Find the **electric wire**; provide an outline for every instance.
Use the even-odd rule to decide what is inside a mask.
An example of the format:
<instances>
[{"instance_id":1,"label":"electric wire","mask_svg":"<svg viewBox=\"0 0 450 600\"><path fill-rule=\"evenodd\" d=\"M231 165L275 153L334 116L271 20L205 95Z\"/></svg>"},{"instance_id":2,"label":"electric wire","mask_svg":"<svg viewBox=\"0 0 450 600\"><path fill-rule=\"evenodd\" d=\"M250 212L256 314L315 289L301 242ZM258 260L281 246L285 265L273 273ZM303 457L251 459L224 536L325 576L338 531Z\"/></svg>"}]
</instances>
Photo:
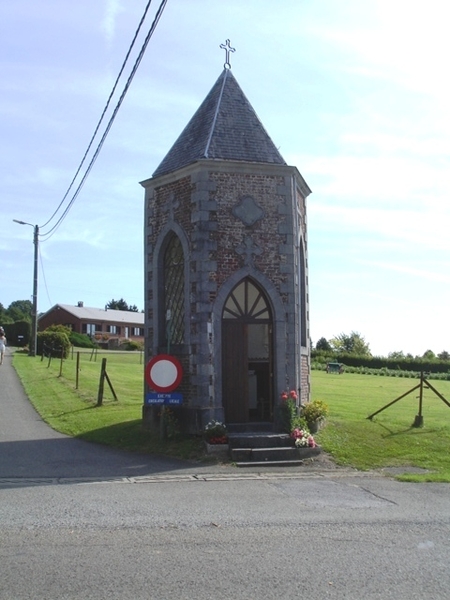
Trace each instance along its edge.
<instances>
[{"instance_id":1,"label":"electric wire","mask_svg":"<svg viewBox=\"0 0 450 600\"><path fill-rule=\"evenodd\" d=\"M44 281L44 285L46 292L47 298L50 305L51 306L53 305L51 301L49 293L45 275L43 260L41 252L40 247L38 248L39 254L39 260L41 269L41 273Z\"/></svg>"},{"instance_id":2,"label":"electric wire","mask_svg":"<svg viewBox=\"0 0 450 600\"><path fill-rule=\"evenodd\" d=\"M89 152L110 104L112 98L114 94L126 65L141 28L143 24L152 1L153 0L149 0L140 21L124 60L111 92L90 141L83 157L69 186L60 203L52 215L45 224L40 227L45 228L53 219L60 209L69 194L70 191L79 174Z\"/></svg>"},{"instance_id":3,"label":"electric wire","mask_svg":"<svg viewBox=\"0 0 450 600\"><path fill-rule=\"evenodd\" d=\"M69 211L79 194L99 154L108 134L117 115L119 109L128 91L134 77L145 53L148 44L161 17L168 0L162 0L149 31L146 37L120 97L116 106L90 162L69 203L56 223L50 230L39 235L45 241L50 239L67 215Z\"/></svg>"}]
</instances>

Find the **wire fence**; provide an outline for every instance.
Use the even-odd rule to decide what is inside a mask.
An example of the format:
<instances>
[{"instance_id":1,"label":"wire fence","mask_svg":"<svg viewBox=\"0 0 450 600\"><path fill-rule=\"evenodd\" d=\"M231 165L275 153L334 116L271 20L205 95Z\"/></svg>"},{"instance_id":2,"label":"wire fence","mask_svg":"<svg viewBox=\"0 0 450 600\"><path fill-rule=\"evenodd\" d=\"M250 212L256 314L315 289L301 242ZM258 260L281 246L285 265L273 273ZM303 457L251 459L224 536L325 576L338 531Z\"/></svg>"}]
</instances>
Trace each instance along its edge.
<instances>
[{"instance_id":1,"label":"wire fence","mask_svg":"<svg viewBox=\"0 0 450 600\"><path fill-rule=\"evenodd\" d=\"M76 390L82 397L92 402L96 402L97 406L102 405L104 400L129 404L143 403L144 383L144 357L142 351L115 351L95 349L71 348L68 357L64 358L63 347L44 347L41 358L42 362L46 361L47 369L69 387Z\"/></svg>"},{"instance_id":2,"label":"wire fence","mask_svg":"<svg viewBox=\"0 0 450 600\"><path fill-rule=\"evenodd\" d=\"M81 360L87 360L90 362L101 362L103 358L107 358L109 363L135 364L144 365L144 351L127 351L105 350L96 348L90 349L76 348L72 347L70 353L70 357L72 360L76 359L76 355L79 354Z\"/></svg>"}]
</instances>

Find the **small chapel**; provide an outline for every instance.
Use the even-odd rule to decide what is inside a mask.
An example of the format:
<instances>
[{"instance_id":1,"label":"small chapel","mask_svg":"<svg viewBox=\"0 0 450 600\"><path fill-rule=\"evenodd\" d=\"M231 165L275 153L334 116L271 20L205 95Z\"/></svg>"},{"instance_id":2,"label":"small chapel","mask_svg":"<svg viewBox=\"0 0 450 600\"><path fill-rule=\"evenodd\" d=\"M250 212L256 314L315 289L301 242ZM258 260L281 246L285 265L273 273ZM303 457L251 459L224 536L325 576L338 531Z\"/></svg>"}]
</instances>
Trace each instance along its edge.
<instances>
[{"instance_id":1,"label":"small chapel","mask_svg":"<svg viewBox=\"0 0 450 600\"><path fill-rule=\"evenodd\" d=\"M174 356L182 366L183 374L178 390L183 397L176 413L184 431L198 434L212 418L227 424L250 425L260 423L277 430L277 404L283 390L295 390L302 404L310 399L310 354L306 200L311 191L296 167L287 165L232 73L227 51L227 60L217 81L151 177L140 183L145 189L144 263L145 267L145 347L146 361L160 354ZM143 420L148 424L156 423L160 407L143 402Z\"/></svg>"}]
</instances>

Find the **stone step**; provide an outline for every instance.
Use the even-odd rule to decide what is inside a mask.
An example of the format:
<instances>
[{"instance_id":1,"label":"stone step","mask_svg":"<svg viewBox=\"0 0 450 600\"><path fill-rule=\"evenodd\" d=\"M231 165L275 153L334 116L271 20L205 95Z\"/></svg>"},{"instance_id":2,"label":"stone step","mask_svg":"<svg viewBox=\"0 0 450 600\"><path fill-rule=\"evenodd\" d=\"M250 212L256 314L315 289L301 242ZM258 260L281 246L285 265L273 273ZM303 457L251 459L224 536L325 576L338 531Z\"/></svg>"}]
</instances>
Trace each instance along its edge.
<instances>
[{"instance_id":1,"label":"stone step","mask_svg":"<svg viewBox=\"0 0 450 600\"><path fill-rule=\"evenodd\" d=\"M273 433L274 428L273 423L267 422L249 422L245 423L228 423L227 428L229 433L245 433L268 432Z\"/></svg>"},{"instance_id":2,"label":"stone step","mask_svg":"<svg viewBox=\"0 0 450 600\"><path fill-rule=\"evenodd\" d=\"M275 461L267 461L259 462L255 461L245 462L236 462L235 466L239 468L252 467L254 468L257 467L265 468L270 467L289 467L300 466L304 464L304 459L299 460Z\"/></svg>"},{"instance_id":3,"label":"stone step","mask_svg":"<svg viewBox=\"0 0 450 600\"><path fill-rule=\"evenodd\" d=\"M258 463L275 465L284 462L289 462L300 461L318 455L322 450L317 446L313 448L280 447L264 448L247 447L249 448L238 448L230 449L230 454L231 460L239 465L243 463Z\"/></svg>"},{"instance_id":4,"label":"stone step","mask_svg":"<svg viewBox=\"0 0 450 600\"><path fill-rule=\"evenodd\" d=\"M288 434L284 434L269 432L251 432L246 433L229 433L228 440L230 449L239 448L267 448L290 447L294 447L294 441Z\"/></svg>"}]
</instances>

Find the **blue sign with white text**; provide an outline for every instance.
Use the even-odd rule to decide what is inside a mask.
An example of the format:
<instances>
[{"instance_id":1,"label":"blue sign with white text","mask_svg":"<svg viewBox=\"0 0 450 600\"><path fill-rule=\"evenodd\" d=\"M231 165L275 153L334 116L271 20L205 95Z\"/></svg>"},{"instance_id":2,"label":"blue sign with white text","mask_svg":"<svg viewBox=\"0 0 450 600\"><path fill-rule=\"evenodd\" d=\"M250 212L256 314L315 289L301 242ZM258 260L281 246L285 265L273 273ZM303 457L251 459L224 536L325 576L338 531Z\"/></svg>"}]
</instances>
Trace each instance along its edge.
<instances>
[{"instance_id":1,"label":"blue sign with white text","mask_svg":"<svg viewBox=\"0 0 450 600\"><path fill-rule=\"evenodd\" d=\"M181 405L183 400L182 394L174 392L169 393L155 392L150 392L146 394L145 401L145 405Z\"/></svg>"}]
</instances>

